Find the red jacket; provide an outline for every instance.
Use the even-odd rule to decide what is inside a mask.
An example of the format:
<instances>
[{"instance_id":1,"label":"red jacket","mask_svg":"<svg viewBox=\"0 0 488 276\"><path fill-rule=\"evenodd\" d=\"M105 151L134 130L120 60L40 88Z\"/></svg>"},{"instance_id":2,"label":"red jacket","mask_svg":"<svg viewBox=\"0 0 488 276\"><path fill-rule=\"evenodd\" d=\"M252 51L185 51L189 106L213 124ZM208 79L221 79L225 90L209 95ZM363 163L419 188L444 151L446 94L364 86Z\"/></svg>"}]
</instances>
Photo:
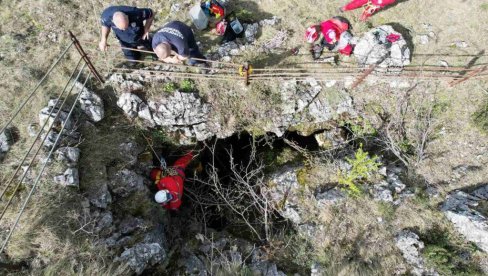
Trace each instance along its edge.
<instances>
[{"instance_id":1,"label":"red jacket","mask_svg":"<svg viewBox=\"0 0 488 276\"><path fill-rule=\"evenodd\" d=\"M328 44L333 44L339 41L343 32L348 31L350 27L349 24L336 18L332 18L332 19L322 22L320 25L323 38ZM349 56L353 51L352 45L348 44L343 48L338 49L340 53Z\"/></svg>"},{"instance_id":2,"label":"red jacket","mask_svg":"<svg viewBox=\"0 0 488 276\"><path fill-rule=\"evenodd\" d=\"M185 177L184 170L193 158L193 154L190 152L185 155L177 160L172 166L178 171L178 175L174 176L167 176L163 178L159 178L162 170L160 168L156 168L151 171L151 178L157 186L158 190L162 190L165 189L169 191L173 198L170 202L161 204L161 205L167 209L176 210L181 206L184 187L184 183Z\"/></svg>"}]
</instances>

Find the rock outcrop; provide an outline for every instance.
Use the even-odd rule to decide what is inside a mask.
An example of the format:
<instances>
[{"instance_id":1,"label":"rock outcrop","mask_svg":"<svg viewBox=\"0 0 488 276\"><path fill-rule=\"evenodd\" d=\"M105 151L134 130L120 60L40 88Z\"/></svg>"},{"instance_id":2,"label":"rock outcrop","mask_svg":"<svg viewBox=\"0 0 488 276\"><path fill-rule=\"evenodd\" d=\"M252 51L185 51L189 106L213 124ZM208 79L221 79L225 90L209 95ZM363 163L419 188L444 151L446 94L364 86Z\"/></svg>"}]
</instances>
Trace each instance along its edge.
<instances>
[{"instance_id":1,"label":"rock outcrop","mask_svg":"<svg viewBox=\"0 0 488 276\"><path fill-rule=\"evenodd\" d=\"M481 249L486 252L488 252L488 222L486 216L475 209L479 204L479 202L488 200L488 185L485 185L469 193L461 191L455 191L450 194L442 205L441 209L449 220L453 223L457 231L463 235L468 240L476 244Z\"/></svg>"},{"instance_id":2,"label":"rock outcrop","mask_svg":"<svg viewBox=\"0 0 488 276\"><path fill-rule=\"evenodd\" d=\"M138 275L142 274L147 267L154 265L160 262L166 258L167 254L165 250L157 243L142 243L127 249L122 253L120 257L115 260L125 263Z\"/></svg>"},{"instance_id":3,"label":"rock outcrop","mask_svg":"<svg viewBox=\"0 0 488 276\"><path fill-rule=\"evenodd\" d=\"M13 128L7 128L4 132L0 133L0 161L2 161L5 157L6 154L10 149L14 142L13 133Z\"/></svg>"},{"instance_id":4,"label":"rock outcrop","mask_svg":"<svg viewBox=\"0 0 488 276\"><path fill-rule=\"evenodd\" d=\"M392 26L386 25L382 25L371 30L364 34L364 36L360 38L354 49L354 54L359 64L364 66L373 65L377 65L377 71L396 72L401 72L403 67L410 64L411 52L405 39L402 34L394 30Z\"/></svg>"},{"instance_id":5,"label":"rock outcrop","mask_svg":"<svg viewBox=\"0 0 488 276\"><path fill-rule=\"evenodd\" d=\"M105 114L103 100L96 94L92 91L88 90L85 86L84 89L82 83L77 82L76 85L78 89L83 89L80 96L79 100L81 107L83 111L91 121L95 122L99 122L103 119Z\"/></svg>"},{"instance_id":6,"label":"rock outcrop","mask_svg":"<svg viewBox=\"0 0 488 276\"><path fill-rule=\"evenodd\" d=\"M402 230L396 237L396 245L401 252L407 263L412 266L411 274L421 276L426 274L424 267L424 261L421 255L421 253L424 247L424 243L420 239L418 235L411 231L407 230ZM433 273L429 273L428 275L433 275Z\"/></svg>"}]
</instances>

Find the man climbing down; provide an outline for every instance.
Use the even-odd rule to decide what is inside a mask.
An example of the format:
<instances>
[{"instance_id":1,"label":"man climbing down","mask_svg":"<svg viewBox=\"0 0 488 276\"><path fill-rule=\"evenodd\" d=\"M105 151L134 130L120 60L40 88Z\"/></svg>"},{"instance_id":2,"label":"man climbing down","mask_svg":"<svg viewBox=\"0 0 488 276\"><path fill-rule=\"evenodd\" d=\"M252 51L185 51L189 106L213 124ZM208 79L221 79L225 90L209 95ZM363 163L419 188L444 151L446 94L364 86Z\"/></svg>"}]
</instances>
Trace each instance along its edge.
<instances>
[{"instance_id":1,"label":"man climbing down","mask_svg":"<svg viewBox=\"0 0 488 276\"><path fill-rule=\"evenodd\" d=\"M331 51L339 51L341 54L349 56L353 52L353 47L350 43L352 35L349 31L350 27L349 23L342 19L337 17L331 19L323 22L319 25L310 26L306 31L305 36L306 41L311 44L310 50L313 55L314 59L318 59L322 53L324 46Z\"/></svg>"},{"instance_id":2,"label":"man climbing down","mask_svg":"<svg viewBox=\"0 0 488 276\"><path fill-rule=\"evenodd\" d=\"M340 9L341 12L353 10L364 6L364 10L360 18L361 21L365 21L375 13L386 6L393 4L397 1L395 0L353 0L349 2L349 3L342 7Z\"/></svg>"},{"instance_id":3,"label":"man climbing down","mask_svg":"<svg viewBox=\"0 0 488 276\"><path fill-rule=\"evenodd\" d=\"M99 44L100 51L106 51L107 47L107 39L111 29L119 41L122 47L135 49L141 46L151 51L151 40L149 32L151 26L154 18L154 14L152 10L148 8L138 9L140 8L125 6L112 6L104 10L101 16L102 29L101 30L101 40ZM140 52L127 49L121 49L128 60L132 61L140 59L141 55Z\"/></svg>"},{"instance_id":4,"label":"man climbing down","mask_svg":"<svg viewBox=\"0 0 488 276\"><path fill-rule=\"evenodd\" d=\"M181 201L183 194L185 175L184 170L191 161L194 153L190 152L177 160L171 168L165 168L164 160L160 168L156 168L151 171L150 176L156 185L159 191L155 195L155 201L167 209L172 210L178 210L181 205Z\"/></svg>"},{"instance_id":5,"label":"man climbing down","mask_svg":"<svg viewBox=\"0 0 488 276\"><path fill-rule=\"evenodd\" d=\"M153 49L160 60L166 63L180 64L189 59L189 64L194 65L198 63L206 63L203 61L198 61L191 58L206 59L201 53L195 39L193 32L190 27L179 21L172 21L166 25L155 34L152 43Z\"/></svg>"}]
</instances>

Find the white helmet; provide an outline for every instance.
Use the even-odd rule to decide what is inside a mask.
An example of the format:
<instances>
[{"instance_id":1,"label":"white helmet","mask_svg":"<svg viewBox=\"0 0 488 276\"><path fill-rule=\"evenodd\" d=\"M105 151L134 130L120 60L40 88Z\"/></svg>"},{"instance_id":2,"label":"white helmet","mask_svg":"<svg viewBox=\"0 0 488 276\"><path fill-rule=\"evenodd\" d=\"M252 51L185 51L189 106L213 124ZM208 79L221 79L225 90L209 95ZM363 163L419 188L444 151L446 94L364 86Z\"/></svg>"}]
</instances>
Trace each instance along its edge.
<instances>
[{"instance_id":1,"label":"white helmet","mask_svg":"<svg viewBox=\"0 0 488 276\"><path fill-rule=\"evenodd\" d=\"M172 196L168 190L164 189L159 191L155 194L155 201L158 203L163 204L161 203L166 203L172 200Z\"/></svg>"}]
</instances>

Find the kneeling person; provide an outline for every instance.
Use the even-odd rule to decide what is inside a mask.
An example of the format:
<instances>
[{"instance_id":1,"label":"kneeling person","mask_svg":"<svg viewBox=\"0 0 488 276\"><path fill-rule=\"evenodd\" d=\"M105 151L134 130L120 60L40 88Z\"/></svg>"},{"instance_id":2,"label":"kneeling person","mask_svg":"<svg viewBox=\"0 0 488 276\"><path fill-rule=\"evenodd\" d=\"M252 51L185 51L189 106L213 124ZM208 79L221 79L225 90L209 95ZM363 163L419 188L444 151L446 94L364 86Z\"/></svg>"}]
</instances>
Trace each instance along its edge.
<instances>
[{"instance_id":1,"label":"kneeling person","mask_svg":"<svg viewBox=\"0 0 488 276\"><path fill-rule=\"evenodd\" d=\"M337 51L342 54L348 56L353 52L353 46L351 43L352 35L349 31L350 27L349 23L342 19L337 17L334 17L317 25L312 26L307 29L305 35L306 40L311 46L310 51L312 52L314 59L319 58L324 47L331 51Z\"/></svg>"},{"instance_id":2,"label":"kneeling person","mask_svg":"<svg viewBox=\"0 0 488 276\"><path fill-rule=\"evenodd\" d=\"M173 21L167 24L154 35L152 42L152 46L154 51L160 60L167 63L177 64L189 59L189 64L194 65L197 63L205 63L202 61L196 61L191 58L206 59L201 53L195 39L193 32L190 27L179 21Z\"/></svg>"},{"instance_id":3,"label":"kneeling person","mask_svg":"<svg viewBox=\"0 0 488 276\"><path fill-rule=\"evenodd\" d=\"M101 32L101 39L99 45L100 51L105 51L107 47L107 40L110 30L113 30L122 47L134 49L141 46L149 50L151 49L151 42L149 32L152 22L154 18L154 14L152 10L147 8L141 9L135 7L123 6L113 6L104 10L101 16L102 29ZM127 49L123 49L123 53L128 60L138 60L141 56L140 52Z\"/></svg>"}]
</instances>

